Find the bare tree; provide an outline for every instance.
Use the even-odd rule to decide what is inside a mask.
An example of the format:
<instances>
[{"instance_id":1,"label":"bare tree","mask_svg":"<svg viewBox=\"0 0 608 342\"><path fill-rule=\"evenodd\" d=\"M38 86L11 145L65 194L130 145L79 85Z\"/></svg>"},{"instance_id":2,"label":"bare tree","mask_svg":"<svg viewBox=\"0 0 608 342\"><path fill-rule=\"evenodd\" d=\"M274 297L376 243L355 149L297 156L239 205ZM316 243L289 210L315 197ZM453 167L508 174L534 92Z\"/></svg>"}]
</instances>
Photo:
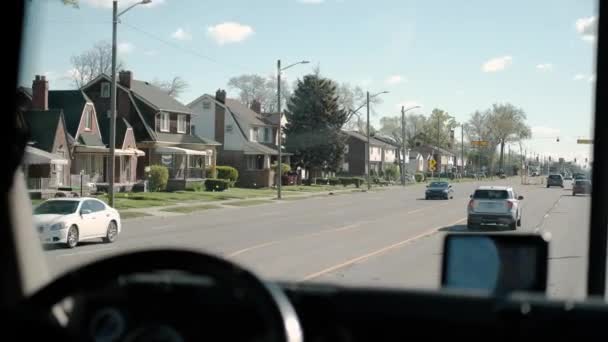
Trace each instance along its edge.
<instances>
[{"instance_id":1,"label":"bare tree","mask_svg":"<svg viewBox=\"0 0 608 342\"><path fill-rule=\"evenodd\" d=\"M152 83L160 88L165 91L169 95L173 97L179 97L183 92L189 88L188 82L179 76L175 76L172 80L167 81L163 81L155 80Z\"/></svg>"},{"instance_id":2,"label":"bare tree","mask_svg":"<svg viewBox=\"0 0 608 342\"><path fill-rule=\"evenodd\" d=\"M277 104L277 81L275 76L265 77L254 74L246 74L230 78L228 87L239 90L239 100L247 106L250 106L255 99L261 103L261 108L263 112L274 112L278 109ZM283 108L286 108L286 104L291 95L291 88L285 79L281 79L281 90L282 104Z\"/></svg>"},{"instance_id":3,"label":"bare tree","mask_svg":"<svg viewBox=\"0 0 608 342\"><path fill-rule=\"evenodd\" d=\"M105 41L100 41L94 45L91 49L85 51L78 55L71 56L71 61L73 69L70 75L76 87L79 88L86 84L102 73L109 75L111 75L112 57L112 47L110 43ZM123 64L118 60L116 68L118 70L122 68Z\"/></svg>"},{"instance_id":4,"label":"bare tree","mask_svg":"<svg viewBox=\"0 0 608 342\"><path fill-rule=\"evenodd\" d=\"M361 120L360 116L364 111L366 104L366 93L358 86L352 86L348 83L343 83L337 87L338 104L347 112L347 121L344 127L352 129L356 128ZM376 104L381 103L381 99L378 97L370 97L370 104Z\"/></svg>"}]
</instances>

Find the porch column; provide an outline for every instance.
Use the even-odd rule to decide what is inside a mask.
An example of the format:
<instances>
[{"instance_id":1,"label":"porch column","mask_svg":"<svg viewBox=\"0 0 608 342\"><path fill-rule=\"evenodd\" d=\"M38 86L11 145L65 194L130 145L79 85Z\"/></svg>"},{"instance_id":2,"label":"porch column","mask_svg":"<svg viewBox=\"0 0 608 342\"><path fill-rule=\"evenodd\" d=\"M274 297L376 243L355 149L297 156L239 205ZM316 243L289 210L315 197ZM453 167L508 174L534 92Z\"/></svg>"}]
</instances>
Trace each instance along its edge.
<instances>
[{"instance_id":1,"label":"porch column","mask_svg":"<svg viewBox=\"0 0 608 342\"><path fill-rule=\"evenodd\" d=\"M187 180L188 175L187 175L189 172L189 157L190 157L187 153L185 156L184 174L184 180Z\"/></svg>"}]
</instances>

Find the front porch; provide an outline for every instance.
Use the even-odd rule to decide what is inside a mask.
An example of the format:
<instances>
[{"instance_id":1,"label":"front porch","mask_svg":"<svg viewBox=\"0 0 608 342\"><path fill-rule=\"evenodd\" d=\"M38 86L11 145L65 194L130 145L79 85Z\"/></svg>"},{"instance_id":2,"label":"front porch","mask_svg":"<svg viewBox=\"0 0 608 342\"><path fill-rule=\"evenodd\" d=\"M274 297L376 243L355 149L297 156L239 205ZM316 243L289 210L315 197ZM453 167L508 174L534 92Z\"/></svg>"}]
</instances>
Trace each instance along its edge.
<instances>
[{"instance_id":1,"label":"front porch","mask_svg":"<svg viewBox=\"0 0 608 342\"><path fill-rule=\"evenodd\" d=\"M204 179L206 178L206 168L212 165L212 155L206 151L195 150L172 146L173 147L157 147L153 149L150 158L150 165L158 164L167 167L169 174L169 179L167 185L167 190L171 191L191 189L198 186L202 187Z\"/></svg>"}]
</instances>

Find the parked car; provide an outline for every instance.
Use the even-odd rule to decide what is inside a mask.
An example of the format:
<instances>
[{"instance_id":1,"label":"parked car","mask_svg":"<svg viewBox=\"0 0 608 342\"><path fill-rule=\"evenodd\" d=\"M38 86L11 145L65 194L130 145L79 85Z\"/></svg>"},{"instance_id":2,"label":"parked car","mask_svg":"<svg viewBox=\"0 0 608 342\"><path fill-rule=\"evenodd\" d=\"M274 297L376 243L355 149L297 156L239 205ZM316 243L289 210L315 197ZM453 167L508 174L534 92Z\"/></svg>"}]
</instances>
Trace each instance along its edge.
<instances>
[{"instance_id":1,"label":"parked car","mask_svg":"<svg viewBox=\"0 0 608 342\"><path fill-rule=\"evenodd\" d=\"M520 205L520 201L523 200L523 196L516 196L512 187L502 186L482 186L475 190L468 205L468 215L467 226L469 230L475 229L487 224L500 225L506 225L512 230L516 230L517 226L521 226L522 211Z\"/></svg>"},{"instance_id":2,"label":"parked car","mask_svg":"<svg viewBox=\"0 0 608 342\"><path fill-rule=\"evenodd\" d=\"M121 220L118 212L101 201L94 198L83 197L81 198L55 198L44 202L34 208L34 223L39 235L40 241L44 244L62 244L70 248L75 248L80 241L99 238L108 243L113 243L121 232Z\"/></svg>"},{"instance_id":3,"label":"parked car","mask_svg":"<svg viewBox=\"0 0 608 342\"><path fill-rule=\"evenodd\" d=\"M430 183L427 187L425 194L425 199L427 200L435 198L443 199L447 200L453 198L454 191L452 185L447 182L436 181Z\"/></svg>"},{"instance_id":4,"label":"parked car","mask_svg":"<svg viewBox=\"0 0 608 342\"><path fill-rule=\"evenodd\" d=\"M575 196L578 194L591 194L592 185L590 180L582 179L578 179L574 181L574 182L572 190L572 195Z\"/></svg>"},{"instance_id":5,"label":"parked car","mask_svg":"<svg viewBox=\"0 0 608 342\"><path fill-rule=\"evenodd\" d=\"M559 174L552 174L547 177L547 183L546 187L548 188L552 186L559 186L563 188L564 186L564 181L563 177Z\"/></svg>"},{"instance_id":6,"label":"parked car","mask_svg":"<svg viewBox=\"0 0 608 342\"><path fill-rule=\"evenodd\" d=\"M586 179L586 178L585 174L581 173L576 173L574 174L574 178L575 180L582 179Z\"/></svg>"}]
</instances>

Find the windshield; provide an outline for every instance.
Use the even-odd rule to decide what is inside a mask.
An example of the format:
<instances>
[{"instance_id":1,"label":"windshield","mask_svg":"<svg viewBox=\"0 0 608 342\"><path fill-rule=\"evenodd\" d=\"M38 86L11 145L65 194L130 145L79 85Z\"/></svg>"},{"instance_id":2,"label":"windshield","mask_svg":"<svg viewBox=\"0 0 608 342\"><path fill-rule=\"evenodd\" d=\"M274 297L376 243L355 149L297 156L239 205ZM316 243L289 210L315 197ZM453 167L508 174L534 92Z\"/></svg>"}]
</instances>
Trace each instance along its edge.
<instances>
[{"instance_id":1,"label":"windshield","mask_svg":"<svg viewBox=\"0 0 608 342\"><path fill-rule=\"evenodd\" d=\"M47 201L37 206L34 210L34 215L49 214L54 214L65 215L73 213L77 210L79 202L77 201Z\"/></svg>"},{"instance_id":2,"label":"windshield","mask_svg":"<svg viewBox=\"0 0 608 342\"><path fill-rule=\"evenodd\" d=\"M267 280L358 286L439 289L442 239L451 232L551 233L548 297L584 298L591 196L573 187L573 180L554 181L562 173L590 179L594 163L592 155L598 13L596 1L546 0L530 1L314 0L251 1L119 0L115 31L111 0L30 0L27 7L18 93L22 120L30 135L22 169L34 206L52 197L91 197L109 205L84 204L79 235L42 235L40 240L60 247L43 250L53 277L84 264L110 255L155 247L185 248L215 254L244 266ZM112 226L102 210L116 209L121 219L115 243L100 239ZM46 202L34 214L75 212L75 202ZM97 218L90 234L85 230L90 217Z\"/></svg>"}]
</instances>

